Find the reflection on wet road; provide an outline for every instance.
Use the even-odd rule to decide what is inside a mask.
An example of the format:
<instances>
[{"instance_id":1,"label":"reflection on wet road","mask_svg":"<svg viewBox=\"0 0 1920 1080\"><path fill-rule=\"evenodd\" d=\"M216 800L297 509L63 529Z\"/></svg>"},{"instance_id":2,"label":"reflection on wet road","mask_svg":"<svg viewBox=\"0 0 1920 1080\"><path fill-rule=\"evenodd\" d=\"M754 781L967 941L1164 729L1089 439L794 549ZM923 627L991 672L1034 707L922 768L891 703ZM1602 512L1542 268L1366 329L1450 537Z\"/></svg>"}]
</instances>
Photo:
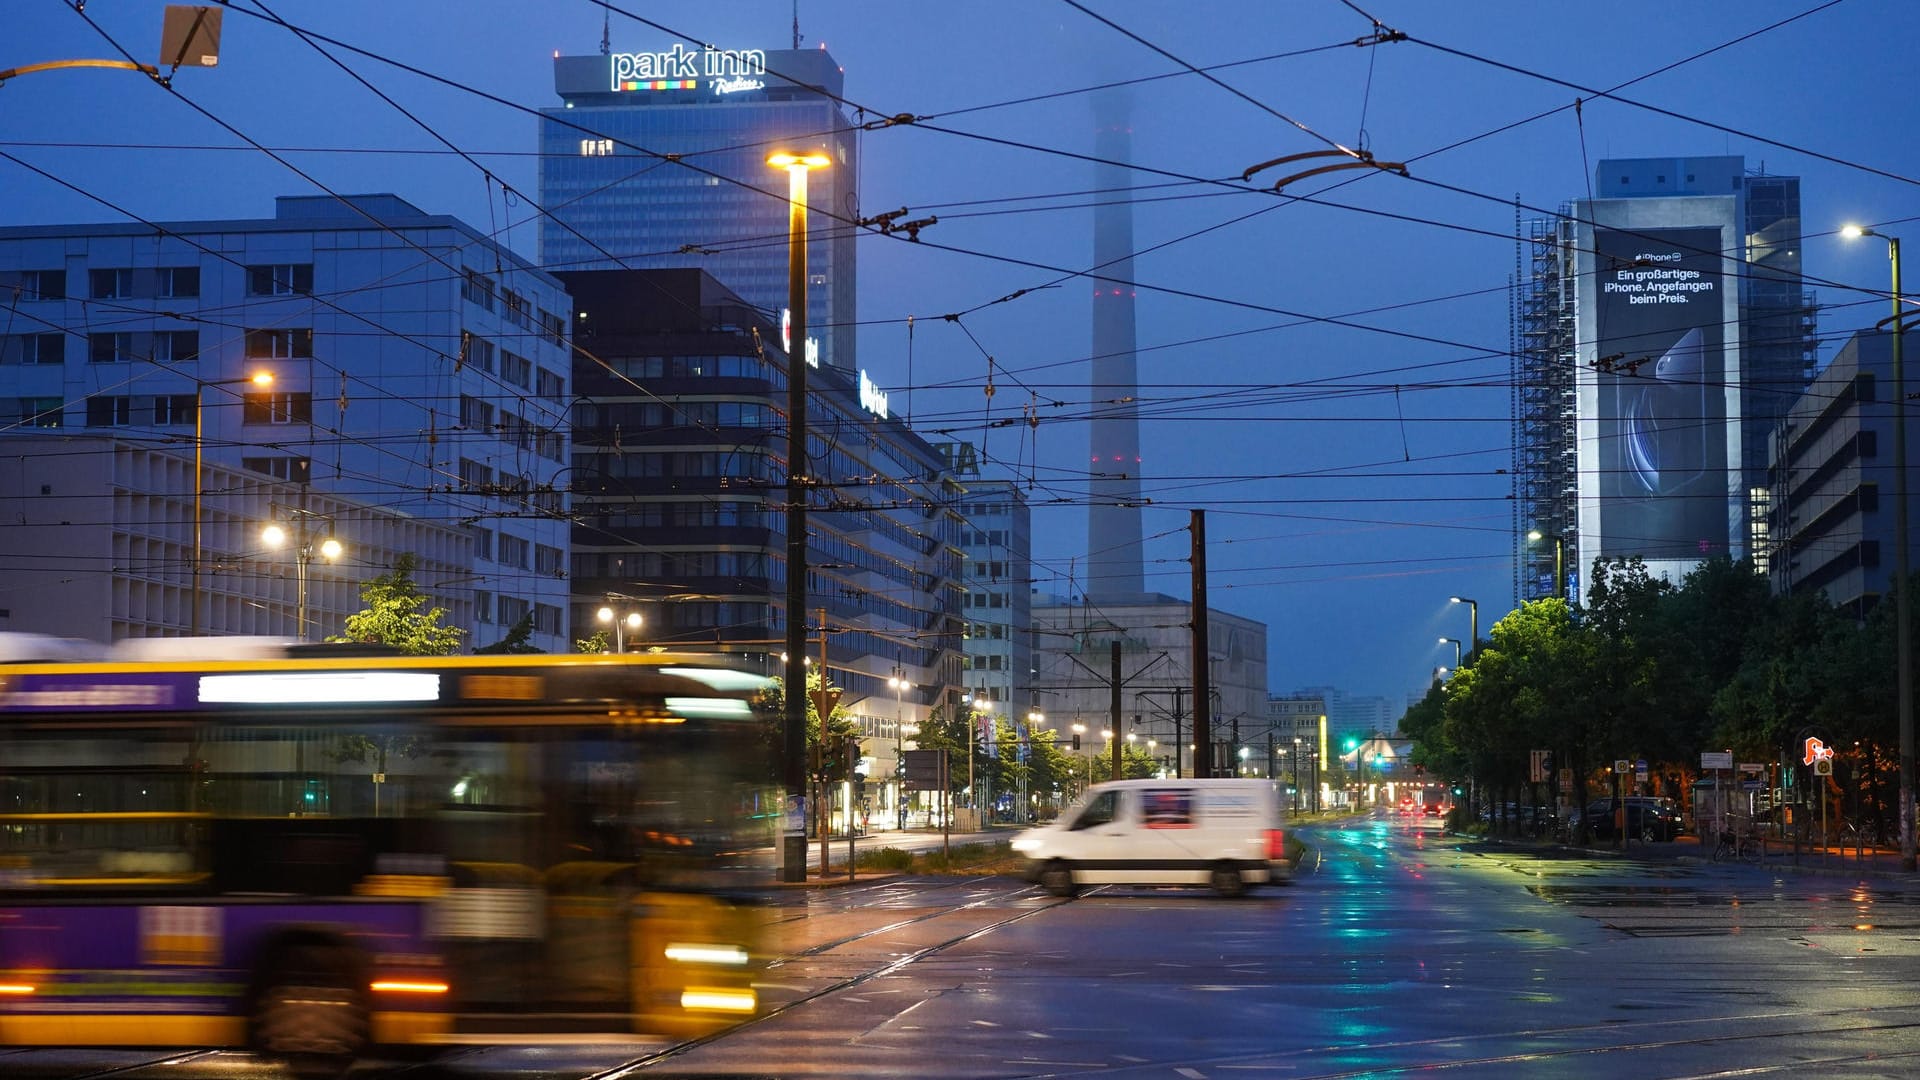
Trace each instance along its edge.
<instances>
[{"instance_id":1,"label":"reflection on wet road","mask_svg":"<svg viewBox=\"0 0 1920 1080\"><path fill-rule=\"evenodd\" d=\"M1463 1076L1715 1076L1796 1073L1905 1076L1920 1070L1920 985L1914 982L1918 891L1902 883L1793 875L1743 864L1642 863L1613 856L1534 850L1447 837L1425 821L1380 817L1311 829L1316 855L1293 884L1229 902L1195 890L1102 888L1063 902L1012 879L900 879L852 888L778 894L763 910L782 954L762 991L774 1015L628 1072L646 1048L597 1046L461 1052L433 1064L364 1071L365 1075L574 1077L591 1075L1025 1077L1097 1073L1104 1077L1373 1076L1446 1067ZM124 1073L142 1080L158 1077L267 1075L241 1055Z\"/></svg>"}]
</instances>

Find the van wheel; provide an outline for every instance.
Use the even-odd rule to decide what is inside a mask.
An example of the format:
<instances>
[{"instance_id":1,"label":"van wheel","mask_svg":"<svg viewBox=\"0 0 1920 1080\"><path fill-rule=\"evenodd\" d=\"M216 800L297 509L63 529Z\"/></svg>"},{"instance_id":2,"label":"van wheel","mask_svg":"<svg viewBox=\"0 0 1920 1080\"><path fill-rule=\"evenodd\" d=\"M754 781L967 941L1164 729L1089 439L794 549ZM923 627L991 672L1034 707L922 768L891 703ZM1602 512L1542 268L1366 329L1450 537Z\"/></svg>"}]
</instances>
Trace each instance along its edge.
<instances>
[{"instance_id":1,"label":"van wheel","mask_svg":"<svg viewBox=\"0 0 1920 1080\"><path fill-rule=\"evenodd\" d=\"M350 954L336 947L305 943L279 950L264 967L262 983L252 999L249 1042L253 1049L282 1059L296 1076L304 1078L339 1077L366 1047L369 1036L368 1012Z\"/></svg>"},{"instance_id":2,"label":"van wheel","mask_svg":"<svg viewBox=\"0 0 1920 1080\"><path fill-rule=\"evenodd\" d=\"M1246 893L1246 883L1238 867L1230 863L1219 863L1213 868L1210 877L1211 888L1218 894L1224 897L1238 897Z\"/></svg>"},{"instance_id":3,"label":"van wheel","mask_svg":"<svg viewBox=\"0 0 1920 1080\"><path fill-rule=\"evenodd\" d=\"M1055 860L1046 864L1040 871L1039 882L1053 896L1072 898L1078 893L1070 864L1060 860Z\"/></svg>"}]
</instances>

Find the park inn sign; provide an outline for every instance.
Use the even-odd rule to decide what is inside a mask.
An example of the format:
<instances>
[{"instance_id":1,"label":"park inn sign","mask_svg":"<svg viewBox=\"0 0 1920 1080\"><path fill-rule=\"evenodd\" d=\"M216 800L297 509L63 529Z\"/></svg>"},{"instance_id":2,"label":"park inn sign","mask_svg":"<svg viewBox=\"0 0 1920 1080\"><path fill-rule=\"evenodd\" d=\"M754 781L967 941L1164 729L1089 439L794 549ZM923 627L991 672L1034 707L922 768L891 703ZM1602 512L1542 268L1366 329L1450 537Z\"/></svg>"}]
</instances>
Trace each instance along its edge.
<instances>
[{"instance_id":1,"label":"park inn sign","mask_svg":"<svg viewBox=\"0 0 1920 1080\"><path fill-rule=\"evenodd\" d=\"M713 89L721 93L762 87L757 77L766 75L766 53L762 50L691 49L678 43L665 52L612 54L608 57L612 91L616 92L667 89L697 89L701 79L713 79Z\"/></svg>"}]
</instances>

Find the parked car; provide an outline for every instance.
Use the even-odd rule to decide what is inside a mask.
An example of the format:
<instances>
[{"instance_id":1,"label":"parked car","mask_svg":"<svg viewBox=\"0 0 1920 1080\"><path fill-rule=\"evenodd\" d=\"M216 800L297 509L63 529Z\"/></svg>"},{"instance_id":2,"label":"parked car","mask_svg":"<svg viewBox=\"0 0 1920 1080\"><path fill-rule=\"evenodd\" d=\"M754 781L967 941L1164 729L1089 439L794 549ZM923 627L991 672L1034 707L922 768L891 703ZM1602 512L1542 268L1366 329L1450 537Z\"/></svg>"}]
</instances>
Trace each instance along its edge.
<instances>
[{"instance_id":1,"label":"parked car","mask_svg":"<svg viewBox=\"0 0 1920 1080\"><path fill-rule=\"evenodd\" d=\"M1626 799L1626 827L1628 837L1648 842L1670 841L1684 829L1681 818L1667 800L1650 797L1634 796ZM1584 823L1590 836L1595 840L1608 841L1616 839L1615 822L1619 799L1600 799L1592 802L1582 810L1571 812L1567 825L1567 832L1570 836Z\"/></svg>"}]
</instances>

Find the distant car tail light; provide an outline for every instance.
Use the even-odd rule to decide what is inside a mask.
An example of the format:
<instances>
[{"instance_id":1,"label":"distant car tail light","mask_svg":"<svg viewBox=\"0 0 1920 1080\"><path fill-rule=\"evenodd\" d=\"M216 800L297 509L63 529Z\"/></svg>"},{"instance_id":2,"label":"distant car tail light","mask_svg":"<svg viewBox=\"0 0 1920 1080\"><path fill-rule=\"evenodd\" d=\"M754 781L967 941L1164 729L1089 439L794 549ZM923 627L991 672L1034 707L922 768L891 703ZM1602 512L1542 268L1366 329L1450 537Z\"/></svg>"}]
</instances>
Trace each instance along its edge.
<instances>
[{"instance_id":1,"label":"distant car tail light","mask_svg":"<svg viewBox=\"0 0 1920 1080\"><path fill-rule=\"evenodd\" d=\"M1266 834L1267 858L1271 861L1279 861L1284 859L1285 847L1285 837L1283 829L1267 829Z\"/></svg>"}]
</instances>

